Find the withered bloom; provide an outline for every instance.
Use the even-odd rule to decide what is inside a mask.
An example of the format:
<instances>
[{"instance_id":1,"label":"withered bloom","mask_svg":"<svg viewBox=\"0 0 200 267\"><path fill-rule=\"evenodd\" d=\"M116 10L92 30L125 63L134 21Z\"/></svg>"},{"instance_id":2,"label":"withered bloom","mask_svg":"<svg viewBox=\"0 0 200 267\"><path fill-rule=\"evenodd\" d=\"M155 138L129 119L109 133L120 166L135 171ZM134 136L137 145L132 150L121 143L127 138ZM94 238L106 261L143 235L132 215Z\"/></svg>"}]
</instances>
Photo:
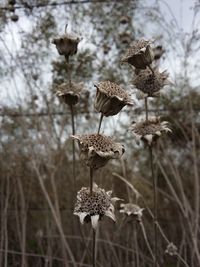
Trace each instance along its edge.
<instances>
[{"instance_id":1,"label":"withered bloom","mask_svg":"<svg viewBox=\"0 0 200 267\"><path fill-rule=\"evenodd\" d=\"M124 146L119 143L114 142L112 138L99 134L91 134L89 135L76 135L71 137L77 140L78 140L80 151L80 157L83 162L88 166L94 169L97 169L104 166L110 159L117 159L121 157L125 151Z\"/></svg>"},{"instance_id":2,"label":"withered bloom","mask_svg":"<svg viewBox=\"0 0 200 267\"><path fill-rule=\"evenodd\" d=\"M59 98L62 101L67 104L71 106L72 105L74 105L78 103L80 97L80 93L83 88L83 84L81 83L75 83L72 82L68 83L64 83L58 86L57 89L56 94Z\"/></svg>"},{"instance_id":3,"label":"withered bloom","mask_svg":"<svg viewBox=\"0 0 200 267\"><path fill-rule=\"evenodd\" d=\"M167 245L167 247L165 251L165 253L169 254L171 256L177 255L177 251L178 251L177 247L171 242Z\"/></svg>"},{"instance_id":4,"label":"withered bloom","mask_svg":"<svg viewBox=\"0 0 200 267\"><path fill-rule=\"evenodd\" d=\"M160 72L158 70L154 70L154 73L152 73L152 71L148 69L144 70L141 70L138 75L137 75L133 81L133 83L135 86L135 87L141 91L141 98L144 97L157 97L160 95L160 91L165 85L170 84L168 77L169 76L167 72L166 71Z\"/></svg>"},{"instance_id":5,"label":"withered bloom","mask_svg":"<svg viewBox=\"0 0 200 267\"><path fill-rule=\"evenodd\" d=\"M94 85L97 88L95 102L94 106L97 111L102 113L105 116L111 116L115 115L120 112L121 109L126 105L133 105L133 101L131 100L130 96L126 91L116 84L112 82L108 81L104 81Z\"/></svg>"},{"instance_id":6,"label":"withered bloom","mask_svg":"<svg viewBox=\"0 0 200 267\"><path fill-rule=\"evenodd\" d=\"M63 55L67 58L77 53L77 49L78 43L79 43L81 39L77 35L73 34L65 33L65 34L59 37L53 39L52 43L55 44L59 54L62 55Z\"/></svg>"},{"instance_id":7,"label":"withered bloom","mask_svg":"<svg viewBox=\"0 0 200 267\"><path fill-rule=\"evenodd\" d=\"M137 205L132 203L128 203L126 204L120 204L121 209L118 211L121 213L123 213L129 216L131 216L132 215L136 217L138 221L141 221L143 213L144 208L141 208Z\"/></svg>"},{"instance_id":8,"label":"withered bloom","mask_svg":"<svg viewBox=\"0 0 200 267\"><path fill-rule=\"evenodd\" d=\"M133 42L126 52L124 56L121 61L124 62L126 62L138 69L144 69L151 64L154 58L153 51L151 48L150 43L150 41L147 41L142 39L142 40L137 41Z\"/></svg>"},{"instance_id":9,"label":"withered bloom","mask_svg":"<svg viewBox=\"0 0 200 267\"><path fill-rule=\"evenodd\" d=\"M143 120L140 122L132 124L130 128L137 142L138 142L141 140L146 144L150 146L156 142L157 140L162 134L163 133L171 132L171 130L169 127L169 123L166 121L161 122L159 117L151 117L146 121L147 120Z\"/></svg>"},{"instance_id":10,"label":"withered bloom","mask_svg":"<svg viewBox=\"0 0 200 267\"><path fill-rule=\"evenodd\" d=\"M80 220L81 223L88 222L92 221L91 222L93 228L96 229L98 225L99 220L101 220L104 215L111 218L113 221L117 221L116 220L114 212L114 205L116 201L121 199L115 197L113 198L111 197L112 191L107 191L107 192L103 189L99 188L95 183L93 186L93 192L91 196L90 191L90 189L85 187L81 188L81 189L77 194L77 201L75 205L74 214L75 215L79 216Z\"/></svg>"}]
</instances>

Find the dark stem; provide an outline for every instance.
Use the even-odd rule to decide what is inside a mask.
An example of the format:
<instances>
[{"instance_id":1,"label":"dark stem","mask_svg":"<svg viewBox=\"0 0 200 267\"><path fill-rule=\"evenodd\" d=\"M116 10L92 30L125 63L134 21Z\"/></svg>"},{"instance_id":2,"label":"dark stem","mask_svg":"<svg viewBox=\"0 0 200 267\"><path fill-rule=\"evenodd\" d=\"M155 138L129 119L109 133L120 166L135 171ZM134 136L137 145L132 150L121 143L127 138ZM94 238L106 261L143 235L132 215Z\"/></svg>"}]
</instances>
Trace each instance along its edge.
<instances>
[{"instance_id":1,"label":"dark stem","mask_svg":"<svg viewBox=\"0 0 200 267\"><path fill-rule=\"evenodd\" d=\"M75 168L76 170L75 166L76 168L75 163L75 141L73 138L72 143L73 159L73 174L74 190L74 195L76 191L76 179ZM72 132L72 135L75 135L75 129L74 114L74 109L73 105L70 105L71 115Z\"/></svg>"},{"instance_id":2,"label":"dark stem","mask_svg":"<svg viewBox=\"0 0 200 267\"><path fill-rule=\"evenodd\" d=\"M93 228L93 233L92 244L93 242L92 247L92 267L95 267L96 265L96 233L94 229Z\"/></svg>"},{"instance_id":3,"label":"dark stem","mask_svg":"<svg viewBox=\"0 0 200 267\"><path fill-rule=\"evenodd\" d=\"M154 71L152 67L150 66L152 65L148 65L148 67L151 71L153 75L154 73Z\"/></svg>"},{"instance_id":4,"label":"dark stem","mask_svg":"<svg viewBox=\"0 0 200 267\"><path fill-rule=\"evenodd\" d=\"M145 109L146 121L148 121L148 97L145 97Z\"/></svg>"},{"instance_id":5,"label":"dark stem","mask_svg":"<svg viewBox=\"0 0 200 267\"><path fill-rule=\"evenodd\" d=\"M93 189L93 169L94 168L90 167L90 194L92 197Z\"/></svg>"},{"instance_id":6,"label":"dark stem","mask_svg":"<svg viewBox=\"0 0 200 267\"><path fill-rule=\"evenodd\" d=\"M102 122L104 115L101 113L99 124L98 128L98 132L97 132L99 135L100 131Z\"/></svg>"},{"instance_id":7,"label":"dark stem","mask_svg":"<svg viewBox=\"0 0 200 267\"><path fill-rule=\"evenodd\" d=\"M71 86L71 65L69 63L69 56L65 56L67 68L67 71L69 83Z\"/></svg>"},{"instance_id":8,"label":"dark stem","mask_svg":"<svg viewBox=\"0 0 200 267\"><path fill-rule=\"evenodd\" d=\"M149 146L150 161L151 167L151 171L153 183L153 191L154 213L154 240L155 244L154 249L154 253L155 257L154 262L154 267L157 267L158 263L158 248L157 225L157 177L155 176L153 160L153 150L152 146Z\"/></svg>"}]
</instances>

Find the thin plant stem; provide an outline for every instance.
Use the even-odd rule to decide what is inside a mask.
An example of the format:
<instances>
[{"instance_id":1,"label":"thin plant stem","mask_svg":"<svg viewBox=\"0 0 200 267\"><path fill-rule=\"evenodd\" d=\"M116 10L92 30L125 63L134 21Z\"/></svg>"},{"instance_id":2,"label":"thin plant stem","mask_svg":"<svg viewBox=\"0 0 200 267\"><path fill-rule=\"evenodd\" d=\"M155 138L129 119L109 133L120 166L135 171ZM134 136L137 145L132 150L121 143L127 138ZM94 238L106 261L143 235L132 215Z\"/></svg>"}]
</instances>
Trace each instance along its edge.
<instances>
[{"instance_id":1,"label":"thin plant stem","mask_svg":"<svg viewBox=\"0 0 200 267\"><path fill-rule=\"evenodd\" d=\"M157 267L158 257L158 241L157 224L157 178L154 171L153 156L153 150L152 146L149 146L150 163L151 167L151 171L153 183L153 193L154 211L154 243L155 241L154 248L155 259L154 262L154 267Z\"/></svg>"},{"instance_id":2,"label":"thin plant stem","mask_svg":"<svg viewBox=\"0 0 200 267\"><path fill-rule=\"evenodd\" d=\"M145 113L146 121L148 121L148 97L145 97Z\"/></svg>"},{"instance_id":3,"label":"thin plant stem","mask_svg":"<svg viewBox=\"0 0 200 267\"><path fill-rule=\"evenodd\" d=\"M97 132L99 135L100 131L102 122L104 115L101 113L99 124L98 128L98 132Z\"/></svg>"},{"instance_id":4,"label":"thin plant stem","mask_svg":"<svg viewBox=\"0 0 200 267\"><path fill-rule=\"evenodd\" d=\"M69 83L71 86L72 81L71 83L71 65L69 63L69 56L65 56L66 61L67 71Z\"/></svg>"},{"instance_id":5,"label":"thin plant stem","mask_svg":"<svg viewBox=\"0 0 200 267\"><path fill-rule=\"evenodd\" d=\"M76 183L76 176L75 169L76 171L75 155L75 141L73 138L72 142L72 146L73 160L73 175L74 191L74 196L77 188ZM74 109L73 105L70 105L71 117L72 133L72 135L75 135L75 126L74 113Z\"/></svg>"},{"instance_id":6,"label":"thin plant stem","mask_svg":"<svg viewBox=\"0 0 200 267\"><path fill-rule=\"evenodd\" d=\"M91 197L93 193L93 169L94 168L90 167L90 193Z\"/></svg>"},{"instance_id":7,"label":"thin plant stem","mask_svg":"<svg viewBox=\"0 0 200 267\"><path fill-rule=\"evenodd\" d=\"M153 75L154 73L154 71L152 67L150 66L152 65L148 65L148 67L151 71Z\"/></svg>"},{"instance_id":8,"label":"thin plant stem","mask_svg":"<svg viewBox=\"0 0 200 267\"><path fill-rule=\"evenodd\" d=\"M146 233L145 228L142 221L140 219L139 224L140 226L142 231L145 242L148 249L154 261L155 261L155 257L152 250L147 237Z\"/></svg>"},{"instance_id":9,"label":"thin plant stem","mask_svg":"<svg viewBox=\"0 0 200 267\"><path fill-rule=\"evenodd\" d=\"M96 232L93 228L93 232L92 245L92 267L96 267Z\"/></svg>"}]
</instances>

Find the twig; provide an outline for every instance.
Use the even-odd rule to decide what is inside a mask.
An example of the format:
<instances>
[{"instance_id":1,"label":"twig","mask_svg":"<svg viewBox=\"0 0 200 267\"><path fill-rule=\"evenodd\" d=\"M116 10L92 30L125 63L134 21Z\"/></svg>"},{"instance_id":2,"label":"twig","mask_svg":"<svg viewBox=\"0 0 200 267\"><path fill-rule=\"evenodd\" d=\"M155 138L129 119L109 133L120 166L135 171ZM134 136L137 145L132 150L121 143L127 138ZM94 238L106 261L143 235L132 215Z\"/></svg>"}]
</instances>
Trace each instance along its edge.
<instances>
[{"instance_id":1,"label":"twig","mask_svg":"<svg viewBox=\"0 0 200 267\"><path fill-rule=\"evenodd\" d=\"M98 132L97 132L99 135L100 131L100 130L102 122L104 115L101 113L99 124L98 128Z\"/></svg>"},{"instance_id":2,"label":"twig","mask_svg":"<svg viewBox=\"0 0 200 267\"><path fill-rule=\"evenodd\" d=\"M154 172L153 157L153 151L152 146L149 146L149 153L150 157L151 171L153 183L153 189L154 207L154 240L155 244L154 251L155 257L154 266L157 267L158 257L158 253L157 230L157 177L156 177Z\"/></svg>"}]
</instances>

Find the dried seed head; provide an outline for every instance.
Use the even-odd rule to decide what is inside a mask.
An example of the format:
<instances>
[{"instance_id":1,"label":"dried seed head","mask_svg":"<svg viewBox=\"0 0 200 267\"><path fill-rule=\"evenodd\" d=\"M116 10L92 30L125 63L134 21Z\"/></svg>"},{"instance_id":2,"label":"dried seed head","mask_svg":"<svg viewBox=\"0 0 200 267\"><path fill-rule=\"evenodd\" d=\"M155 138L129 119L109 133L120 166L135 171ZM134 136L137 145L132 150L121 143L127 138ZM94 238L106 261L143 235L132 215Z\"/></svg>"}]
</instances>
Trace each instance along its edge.
<instances>
[{"instance_id":1,"label":"dried seed head","mask_svg":"<svg viewBox=\"0 0 200 267\"><path fill-rule=\"evenodd\" d=\"M122 16L122 18L121 16L119 20L121 24L126 24L130 22L131 18L128 16Z\"/></svg>"},{"instance_id":2,"label":"dried seed head","mask_svg":"<svg viewBox=\"0 0 200 267\"><path fill-rule=\"evenodd\" d=\"M126 91L116 84L112 82L108 81L104 81L94 85L97 89L94 107L97 111L102 113L105 116L111 116L115 115L126 105L133 105L133 101L131 100L130 96Z\"/></svg>"},{"instance_id":3,"label":"dried seed head","mask_svg":"<svg viewBox=\"0 0 200 267\"><path fill-rule=\"evenodd\" d=\"M86 163L86 165L91 167L95 169L97 169L104 166L110 159L116 159L121 157L125 151L124 146L119 143L114 142L112 138L99 134L92 134L88 135L84 135L80 136L81 135L71 136L78 141L80 149L80 156L82 160Z\"/></svg>"},{"instance_id":4,"label":"dried seed head","mask_svg":"<svg viewBox=\"0 0 200 267\"><path fill-rule=\"evenodd\" d=\"M153 145L162 134L163 133L171 132L171 129L170 129L167 121L165 121L161 122L159 117L151 117L146 121L147 120L143 120L140 122L132 124L130 128L135 137L137 142L139 142L139 140L141 140L146 144L150 146Z\"/></svg>"},{"instance_id":5,"label":"dried seed head","mask_svg":"<svg viewBox=\"0 0 200 267\"><path fill-rule=\"evenodd\" d=\"M178 248L177 250L177 248L172 242L168 244L166 249L165 252L166 253L172 256L177 255Z\"/></svg>"},{"instance_id":6,"label":"dried seed head","mask_svg":"<svg viewBox=\"0 0 200 267\"><path fill-rule=\"evenodd\" d=\"M78 215L80 218L80 222L82 223L91 221L92 226L95 230L97 228L98 222L104 215L109 217L113 220L115 221L114 207L114 203L118 200L121 200L118 198L111 198L112 191L107 192L103 189L99 188L95 183L93 186L93 191L91 196L90 191L90 189L88 188L83 187L77 194L77 201L75 205L74 214L74 215Z\"/></svg>"},{"instance_id":7,"label":"dried seed head","mask_svg":"<svg viewBox=\"0 0 200 267\"><path fill-rule=\"evenodd\" d=\"M80 97L80 93L83 88L83 84L81 83L76 83L70 82L72 83L64 83L58 86L57 89L56 94L59 98L60 100L69 105L74 105L78 103Z\"/></svg>"},{"instance_id":8,"label":"dried seed head","mask_svg":"<svg viewBox=\"0 0 200 267\"><path fill-rule=\"evenodd\" d=\"M73 34L71 34L67 33L57 38L54 38L52 42L54 44L55 44L59 54L62 55L63 55L67 58L77 53L77 48L78 44L80 41L81 40L77 35Z\"/></svg>"},{"instance_id":9,"label":"dried seed head","mask_svg":"<svg viewBox=\"0 0 200 267\"><path fill-rule=\"evenodd\" d=\"M139 207L138 205L130 203L126 203L128 204L120 204L121 209L118 211L121 213L127 214L129 216L131 215L136 216L138 221L141 221L143 213L143 211L144 209Z\"/></svg>"},{"instance_id":10,"label":"dried seed head","mask_svg":"<svg viewBox=\"0 0 200 267\"><path fill-rule=\"evenodd\" d=\"M13 22L17 22L19 20L19 16L15 14L14 14L10 17Z\"/></svg>"},{"instance_id":11,"label":"dried seed head","mask_svg":"<svg viewBox=\"0 0 200 267\"><path fill-rule=\"evenodd\" d=\"M147 66L151 64L154 58L153 51L150 46L150 41L143 40L139 40L132 43L130 47L129 47L121 61L124 62L126 62L138 69L145 69Z\"/></svg>"},{"instance_id":12,"label":"dried seed head","mask_svg":"<svg viewBox=\"0 0 200 267\"><path fill-rule=\"evenodd\" d=\"M153 50L154 56L154 60L159 60L165 52L165 49L161 46L163 45L160 45L156 46Z\"/></svg>"},{"instance_id":13,"label":"dried seed head","mask_svg":"<svg viewBox=\"0 0 200 267\"><path fill-rule=\"evenodd\" d=\"M169 84L168 76L169 76L167 72L166 71L160 72L157 70L155 70L153 74L151 71L152 70L147 69L145 70L141 70L138 75L137 75L133 81L133 83L137 89L138 89L144 93L144 97L146 96L151 97L155 97L159 96L159 92L165 85Z\"/></svg>"}]
</instances>

